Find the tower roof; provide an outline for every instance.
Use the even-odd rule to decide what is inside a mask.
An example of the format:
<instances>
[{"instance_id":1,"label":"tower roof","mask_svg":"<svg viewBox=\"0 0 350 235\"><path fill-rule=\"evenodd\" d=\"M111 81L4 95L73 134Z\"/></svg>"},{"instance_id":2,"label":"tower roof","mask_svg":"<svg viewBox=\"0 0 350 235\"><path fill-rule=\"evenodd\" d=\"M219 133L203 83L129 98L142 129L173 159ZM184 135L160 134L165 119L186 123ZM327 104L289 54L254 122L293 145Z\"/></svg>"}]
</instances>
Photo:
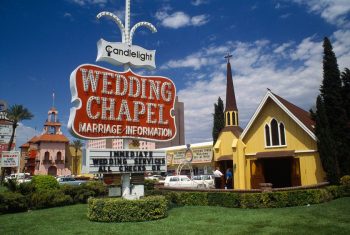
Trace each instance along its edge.
<instances>
[{"instance_id":1,"label":"tower roof","mask_svg":"<svg viewBox=\"0 0 350 235\"><path fill-rule=\"evenodd\" d=\"M234 88L233 84L231 67L229 59L230 56L229 55L224 58L228 58L227 63L227 77L226 96L226 103L225 112L230 111L238 111L236 102Z\"/></svg>"}]
</instances>

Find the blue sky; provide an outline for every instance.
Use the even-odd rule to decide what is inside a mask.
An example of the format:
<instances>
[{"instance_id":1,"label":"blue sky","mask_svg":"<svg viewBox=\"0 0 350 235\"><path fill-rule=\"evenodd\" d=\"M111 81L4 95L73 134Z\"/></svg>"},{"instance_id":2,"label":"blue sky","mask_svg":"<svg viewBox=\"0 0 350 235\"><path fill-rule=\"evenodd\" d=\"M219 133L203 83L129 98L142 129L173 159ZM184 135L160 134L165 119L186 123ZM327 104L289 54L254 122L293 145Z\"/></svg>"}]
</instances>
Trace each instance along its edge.
<instances>
[{"instance_id":1,"label":"blue sky","mask_svg":"<svg viewBox=\"0 0 350 235\"><path fill-rule=\"evenodd\" d=\"M150 0L146 1L131 0L131 26L140 21L147 21L156 26L158 32L153 34L146 29L139 28L134 37L133 44L152 50L156 50L156 70L150 71L139 69L133 69L137 73L167 76L174 81L180 101L185 102L185 121L186 143L193 143L211 140L211 134L213 105L219 96L225 98L226 63L223 57L228 52L233 54L231 62L235 89L240 118L240 125L244 128L266 92L266 88L307 110L313 106L322 80L322 42L324 35L330 38L337 56L340 69L350 66L350 0L268 0L264 1L242 0L229 1L223 0ZM28 108L35 116L32 120L23 122L18 129L17 138L18 146L35 135L41 133L49 109L52 105L52 92L55 91L55 106L58 110L64 134L71 138L66 128L71 105L70 101L69 78L71 72L80 64L91 63L121 72L123 67L116 67L104 62L95 62L97 51L96 43L101 38L113 42L121 42L121 34L115 23L106 18L96 20L96 15L102 11L111 11L124 20L125 0L90 0L32 1L2 0L0 6L1 21L0 66L0 99L6 100L9 105L21 104Z\"/></svg>"}]
</instances>

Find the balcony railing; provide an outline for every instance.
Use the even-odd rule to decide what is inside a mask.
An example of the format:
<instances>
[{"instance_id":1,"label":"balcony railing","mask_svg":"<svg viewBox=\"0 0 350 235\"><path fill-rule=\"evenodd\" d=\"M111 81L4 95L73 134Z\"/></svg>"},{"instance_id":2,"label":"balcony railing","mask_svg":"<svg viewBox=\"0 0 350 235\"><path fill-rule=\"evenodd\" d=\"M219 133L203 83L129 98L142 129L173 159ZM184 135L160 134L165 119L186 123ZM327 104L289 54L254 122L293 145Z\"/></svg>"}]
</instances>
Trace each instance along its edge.
<instances>
[{"instance_id":1,"label":"balcony railing","mask_svg":"<svg viewBox=\"0 0 350 235\"><path fill-rule=\"evenodd\" d=\"M25 162L25 167L34 167L36 165L35 162L27 162L26 164Z\"/></svg>"},{"instance_id":2,"label":"balcony railing","mask_svg":"<svg viewBox=\"0 0 350 235\"><path fill-rule=\"evenodd\" d=\"M52 164L52 160L43 160L43 164Z\"/></svg>"},{"instance_id":3,"label":"balcony railing","mask_svg":"<svg viewBox=\"0 0 350 235\"><path fill-rule=\"evenodd\" d=\"M55 163L58 164L64 164L64 160L55 160Z\"/></svg>"}]
</instances>

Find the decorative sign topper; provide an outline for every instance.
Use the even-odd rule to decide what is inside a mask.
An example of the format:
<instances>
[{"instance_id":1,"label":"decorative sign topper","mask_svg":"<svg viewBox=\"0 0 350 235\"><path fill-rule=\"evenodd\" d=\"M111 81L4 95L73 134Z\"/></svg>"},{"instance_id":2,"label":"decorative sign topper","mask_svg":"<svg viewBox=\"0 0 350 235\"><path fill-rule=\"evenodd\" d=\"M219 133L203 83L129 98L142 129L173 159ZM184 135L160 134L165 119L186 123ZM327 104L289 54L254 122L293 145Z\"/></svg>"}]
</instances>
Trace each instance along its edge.
<instances>
[{"instance_id":1,"label":"decorative sign topper","mask_svg":"<svg viewBox=\"0 0 350 235\"><path fill-rule=\"evenodd\" d=\"M144 67L150 69L155 69L155 50L150 51L138 46L132 46L132 42L133 36L137 28L142 26L147 28L153 33L157 32L157 29L151 23L147 22L140 22L136 24L130 29L130 0L126 0L125 19L125 25L123 25L122 21L114 14L110 12L102 12L97 15L98 20L99 19L104 16L112 19L118 26L121 32L122 36L122 43L111 43L104 40L100 39L97 44L98 49L98 53L96 61L105 61L110 63L114 65L121 65L125 64L134 66L135 67Z\"/></svg>"},{"instance_id":2,"label":"decorative sign topper","mask_svg":"<svg viewBox=\"0 0 350 235\"><path fill-rule=\"evenodd\" d=\"M139 67L144 67L150 69L155 69L155 50L150 51L143 48L139 46L128 45L124 43L116 42L112 43L101 39L98 42L98 53L96 61L105 61L114 65L122 65L130 63L134 67L138 68Z\"/></svg>"},{"instance_id":3,"label":"decorative sign topper","mask_svg":"<svg viewBox=\"0 0 350 235\"><path fill-rule=\"evenodd\" d=\"M165 77L157 76L144 76L136 74L130 70L123 72L117 72L98 66L86 64L78 67L72 72L70 79L70 86L72 97L72 101L75 106L71 108L68 127L72 133L78 137L87 139L110 138L131 138L164 141L170 140L175 137L176 132L175 119L173 112L176 90L175 86L171 80Z\"/></svg>"}]
</instances>

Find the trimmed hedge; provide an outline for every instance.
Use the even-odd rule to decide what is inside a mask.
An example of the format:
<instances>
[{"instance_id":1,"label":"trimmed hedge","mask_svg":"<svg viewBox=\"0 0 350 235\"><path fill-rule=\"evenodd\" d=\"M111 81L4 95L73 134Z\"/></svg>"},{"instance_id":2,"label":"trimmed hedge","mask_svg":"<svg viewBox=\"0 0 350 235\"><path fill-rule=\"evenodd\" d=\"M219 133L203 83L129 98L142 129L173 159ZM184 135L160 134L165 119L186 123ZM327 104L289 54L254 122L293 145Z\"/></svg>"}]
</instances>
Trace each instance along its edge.
<instances>
[{"instance_id":1,"label":"trimmed hedge","mask_svg":"<svg viewBox=\"0 0 350 235\"><path fill-rule=\"evenodd\" d=\"M137 200L128 200L120 198L89 198L88 203L88 217L91 221L106 222L125 222L146 221L159 219L163 218L167 216L167 201L165 197L161 196L152 196Z\"/></svg>"},{"instance_id":2,"label":"trimmed hedge","mask_svg":"<svg viewBox=\"0 0 350 235\"><path fill-rule=\"evenodd\" d=\"M328 187L317 189L286 191L267 192L259 193L248 193L226 192L193 192L171 191L158 191L158 193L165 196L170 203L180 206L218 206L234 208L273 208L297 206L301 206L311 204L316 204L324 202L347 195L346 192L349 191L349 187L343 186L328 186Z\"/></svg>"}]
</instances>

